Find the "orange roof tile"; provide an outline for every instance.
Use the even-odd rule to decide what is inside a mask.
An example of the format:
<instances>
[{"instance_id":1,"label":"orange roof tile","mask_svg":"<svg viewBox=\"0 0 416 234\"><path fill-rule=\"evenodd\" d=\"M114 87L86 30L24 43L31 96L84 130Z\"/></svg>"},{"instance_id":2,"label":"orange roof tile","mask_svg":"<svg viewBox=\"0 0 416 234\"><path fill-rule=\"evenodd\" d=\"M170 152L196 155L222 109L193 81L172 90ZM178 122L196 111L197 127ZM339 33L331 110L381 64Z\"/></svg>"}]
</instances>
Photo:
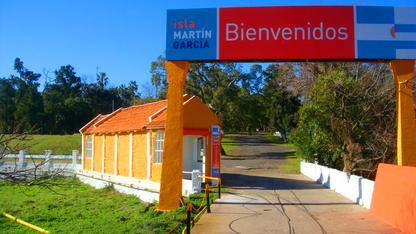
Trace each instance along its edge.
<instances>
[{"instance_id":1,"label":"orange roof tile","mask_svg":"<svg viewBox=\"0 0 416 234\"><path fill-rule=\"evenodd\" d=\"M152 122L146 127L149 128L156 128L165 127L166 117L167 113L167 109L162 109L161 111L156 114L156 115L152 117ZM185 96L184 97L184 104L192 98L195 96L191 96L187 95Z\"/></svg>"},{"instance_id":2,"label":"orange roof tile","mask_svg":"<svg viewBox=\"0 0 416 234\"><path fill-rule=\"evenodd\" d=\"M150 127L165 127L166 112L167 100L168 99L160 101L137 106L133 106L126 108L121 108L114 112L108 115L103 116L103 115L97 117L81 129L80 132L84 133L97 133L120 132L139 130ZM189 95L184 95L184 103L191 98ZM151 120L148 118L151 117Z\"/></svg>"},{"instance_id":3,"label":"orange roof tile","mask_svg":"<svg viewBox=\"0 0 416 234\"><path fill-rule=\"evenodd\" d=\"M95 129L94 124L95 124L106 117L108 115L102 115L100 114L92 120L86 125L82 128L80 130L81 133L91 133L91 131Z\"/></svg>"}]
</instances>

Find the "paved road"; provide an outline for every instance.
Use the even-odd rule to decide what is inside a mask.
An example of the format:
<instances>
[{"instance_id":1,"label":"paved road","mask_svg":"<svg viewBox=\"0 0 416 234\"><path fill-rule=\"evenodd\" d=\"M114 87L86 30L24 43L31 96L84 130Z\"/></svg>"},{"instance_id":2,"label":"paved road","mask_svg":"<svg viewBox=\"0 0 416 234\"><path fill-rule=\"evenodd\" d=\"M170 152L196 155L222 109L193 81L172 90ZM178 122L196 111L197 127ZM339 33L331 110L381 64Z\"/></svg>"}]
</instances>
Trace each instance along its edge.
<instances>
[{"instance_id":1,"label":"paved road","mask_svg":"<svg viewBox=\"0 0 416 234\"><path fill-rule=\"evenodd\" d=\"M243 135L237 138L241 147L232 151L233 156L226 157L221 159L223 184L228 186L231 192L227 193L213 205L211 214L205 214L193 229L191 233L336 233L398 233L397 231L369 213L367 209L356 204L339 194L316 183L305 176L297 174L280 174L280 166L285 163L284 153L291 148L273 145L259 135Z\"/></svg>"}]
</instances>

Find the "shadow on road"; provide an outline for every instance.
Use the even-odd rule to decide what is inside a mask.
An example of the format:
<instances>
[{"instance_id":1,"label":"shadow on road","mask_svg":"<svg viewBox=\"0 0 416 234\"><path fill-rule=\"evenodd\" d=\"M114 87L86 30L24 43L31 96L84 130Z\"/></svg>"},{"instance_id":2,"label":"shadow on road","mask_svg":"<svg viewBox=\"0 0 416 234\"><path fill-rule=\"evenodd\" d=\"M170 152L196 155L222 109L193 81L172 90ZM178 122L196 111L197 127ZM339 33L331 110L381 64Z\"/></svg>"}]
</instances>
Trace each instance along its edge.
<instances>
[{"instance_id":1,"label":"shadow on road","mask_svg":"<svg viewBox=\"0 0 416 234\"><path fill-rule=\"evenodd\" d=\"M293 179L289 178L285 178L260 175L235 174L235 173L221 173L222 180L222 184L226 185L232 189L240 189L267 190L296 190L300 189L304 190L311 189L327 189L314 181L300 180Z\"/></svg>"}]
</instances>

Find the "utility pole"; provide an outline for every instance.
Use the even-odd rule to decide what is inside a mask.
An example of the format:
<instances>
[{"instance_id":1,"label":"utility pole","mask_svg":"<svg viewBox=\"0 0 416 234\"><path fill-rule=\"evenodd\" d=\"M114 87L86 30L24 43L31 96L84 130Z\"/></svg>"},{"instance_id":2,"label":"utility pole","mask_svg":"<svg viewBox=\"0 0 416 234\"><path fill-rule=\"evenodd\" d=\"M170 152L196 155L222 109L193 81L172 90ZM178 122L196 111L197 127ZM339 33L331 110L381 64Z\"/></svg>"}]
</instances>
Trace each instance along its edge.
<instances>
[{"instance_id":1,"label":"utility pole","mask_svg":"<svg viewBox=\"0 0 416 234\"><path fill-rule=\"evenodd\" d=\"M98 70L100 67L99 68L97 63L96 68L96 75L98 75Z\"/></svg>"}]
</instances>

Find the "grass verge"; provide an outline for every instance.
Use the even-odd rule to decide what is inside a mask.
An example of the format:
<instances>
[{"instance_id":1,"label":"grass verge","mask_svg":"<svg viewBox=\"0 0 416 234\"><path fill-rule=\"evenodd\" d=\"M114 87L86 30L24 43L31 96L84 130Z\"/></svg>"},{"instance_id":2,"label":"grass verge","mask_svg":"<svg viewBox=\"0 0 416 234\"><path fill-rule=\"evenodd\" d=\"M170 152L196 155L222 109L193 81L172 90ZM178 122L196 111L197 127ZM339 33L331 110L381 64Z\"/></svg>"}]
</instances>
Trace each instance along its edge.
<instances>
[{"instance_id":1,"label":"grass verge","mask_svg":"<svg viewBox=\"0 0 416 234\"><path fill-rule=\"evenodd\" d=\"M291 143L287 142L283 142L280 137L272 135L273 134L267 133L263 133L263 136L267 139L274 143L275 144L284 146L293 147L295 146Z\"/></svg>"},{"instance_id":2,"label":"grass verge","mask_svg":"<svg viewBox=\"0 0 416 234\"><path fill-rule=\"evenodd\" d=\"M285 154L285 158L287 162L286 164L281 164L281 167L282 173L289 174L299 174L301 173L300 168L300 158L296 157L295 155L295 151L294 149L286 153Z\"/></svg>"},{"instance_id":3,"label":"grass verge","mask_svg":"<svg viewBox=\"0 0 416 234\"><path fill-rule=\"evenodd\" d=\"M238 134L228 134L223 137L222 136L221 142L221 146L224 150L227 156L228 155L229 155L230 150L231 150L238 147L238 143L235 138Z\"/></svg>"},{"instance_id":4,"label":"grass verge","mask_svg":"<svg viewBox=\"0 0 416 234\"><path fill-rule=\"evenodd\" d=\"M286 164L282 164L280 165L281 167L282 173L289 174L297 174L301 173L300 170L300 158L296 157L294 148L291 149L291 150L285 153L285 158L287 162ZM278 145L290 147L294 147L293 143L283 142L280 138L280 137L272 135L268 133L264 133L263 136L275 144Z\"/></svg>"},{"instance_id":5,"label":"grass verge","mask_svg":"<svg viewBox=\"0 0 416 234\"><path fill-rule=\"evenodd\" d=\"M81 153L81 134L74 134L72 135L30 135L30 141L25 142L26 145L30 145L29 149L26 152L26 154L44 155L46 150L52 150L52 154L55 155L61 154L64 155L71 155L73 150L79 150ZM18 143L11 141L12 145Z\"/></svg>"},{"instance_id":6,"label":"grass verge","mask_svg":"<svg viewBox=\"0 0 416 234\"><path fill-rule=\"evenodd\" d=\"M175 211L161 212L155 210L158 205L152 206L146 213L145 208L147 204L141 201L137 197L118 193L112 186L101 189L95 189L88 185L81 183L75 178L56 179L56 182L61 185L52 188L56 193L45 188L35 187L21 187L4 182L0 182L0 211L8 214L54 233L165 233L175 226L185 212L186 207L181 207ZM0 227L1 233L32 233L36 232L1 215L0 220ZM186 217L172 233L181 233L186 225ZM192 199L186 198L184 202L192 202L197 209L200 205L203 199ZM215 193L210 194L212 201L218 197ZM122 217L126 218L125 222L118 220ZM193 217L199 212L194 210Z\"/></svg>"}]
</instances>

